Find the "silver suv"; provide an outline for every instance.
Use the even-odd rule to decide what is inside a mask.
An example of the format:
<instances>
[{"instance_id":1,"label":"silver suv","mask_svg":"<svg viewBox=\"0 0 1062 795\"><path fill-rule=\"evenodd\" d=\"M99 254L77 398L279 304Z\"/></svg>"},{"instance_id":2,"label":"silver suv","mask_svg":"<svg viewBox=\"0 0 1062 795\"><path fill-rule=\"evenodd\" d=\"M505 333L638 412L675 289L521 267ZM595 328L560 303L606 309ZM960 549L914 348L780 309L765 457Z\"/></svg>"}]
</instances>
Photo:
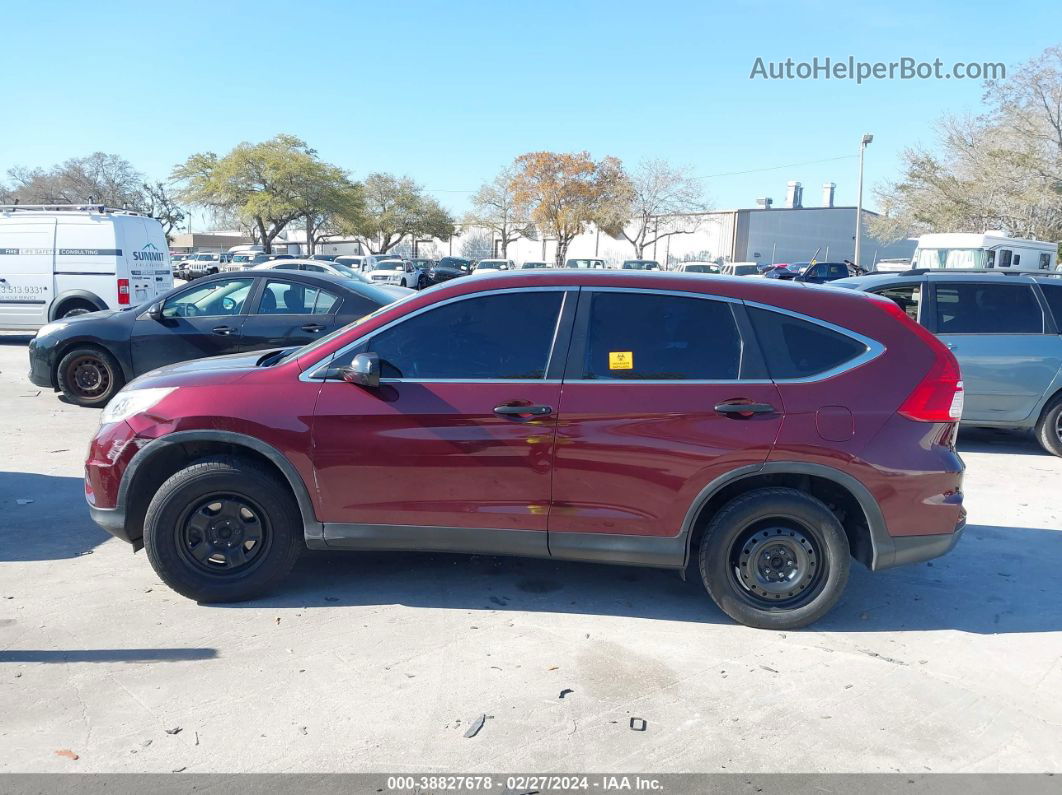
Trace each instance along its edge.
<instances>
[{"instance_id":1,"label":"silver suv","mask_svg":"<svg viewBox=\"0 0 1062 795\"><path fill-rule=\"evenodd\" d=\"M961 421L968 425L1034 430L1040 445L1056 456L1062 455L1062 274L1037 274L991 271L930 271L925 269L850 278L831 282L832 286L862 290L890 298L925 328L939 337L954 353L959 362L965 386L965 402Z\"/></svg>"}]
</instances>

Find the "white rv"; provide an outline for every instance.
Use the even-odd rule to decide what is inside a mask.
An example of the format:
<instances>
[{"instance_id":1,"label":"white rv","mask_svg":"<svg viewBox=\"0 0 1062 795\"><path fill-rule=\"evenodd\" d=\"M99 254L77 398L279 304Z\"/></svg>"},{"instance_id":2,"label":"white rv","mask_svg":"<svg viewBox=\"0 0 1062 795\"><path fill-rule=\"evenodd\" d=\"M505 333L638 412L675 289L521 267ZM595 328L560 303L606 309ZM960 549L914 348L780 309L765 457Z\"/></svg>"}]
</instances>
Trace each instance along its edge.
<instances>
[{"instance_id":1,"label":"white rv","mask_svg":"<svg viewBox=\"0 0 1062 795\"><path fill-rule=\"evenodd\" d=\"M173 288L172 267L163 228L158 220L138 213L99 206L67 205L48 206L0 205L0 330L33 330L61 317L142 304Z\"/></svg>"},{"instance_id":2,"label":"white rv","mask_svg":"<svg viewBox=\"0 0 1062 795\"><path fill-rule=\"evenodd\" d=\"M983 233L934 233L920 236L911 264L912 268L945 269L1003 269L1041 272L1054 270L1057 263L1057 243L1008 237L1002 231L990 231Z\"/></svg>"}]
</instances>

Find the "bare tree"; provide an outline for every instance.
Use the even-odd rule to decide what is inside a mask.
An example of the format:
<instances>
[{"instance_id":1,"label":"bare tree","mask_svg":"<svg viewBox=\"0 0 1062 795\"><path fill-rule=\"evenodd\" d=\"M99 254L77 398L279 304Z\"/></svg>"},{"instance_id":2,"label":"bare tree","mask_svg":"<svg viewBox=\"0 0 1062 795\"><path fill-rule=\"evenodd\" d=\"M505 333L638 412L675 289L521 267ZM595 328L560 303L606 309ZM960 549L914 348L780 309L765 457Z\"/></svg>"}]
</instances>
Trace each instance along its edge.
<instances>
[{"instance_id":1,"label":"bare tree","mask_svg":"<svg viewBox=\"0 0 1062 795\"><path fill-rule=\"evenodd\" d=\"M510 168L506 168L491 181L481 186L471 199L472 209L465 217L464 223L469 226L477 226L489 230L500 241L502 258L508 258L508 246L522 237L534 239L535 227L522 209L517 206L513 186L514 171Z\"/></svg>"},{"instance_id":2,"label":"bare tree","mask_svg":"<svg viewBox=\"0 0 1062 795\"><path fill-rule=\"evenodd\" d=\"M628 202L625 208L629 220L620 231L620 235L633 245L636 258L641 259L646 248L657 242L673 235L694 233L698 228L701 220L698 215L709 211L701 183L691 175L688 168L673 166L662 160L648 160L640 163L636 170L626 175Z\"/></svg>"}]
</instances>

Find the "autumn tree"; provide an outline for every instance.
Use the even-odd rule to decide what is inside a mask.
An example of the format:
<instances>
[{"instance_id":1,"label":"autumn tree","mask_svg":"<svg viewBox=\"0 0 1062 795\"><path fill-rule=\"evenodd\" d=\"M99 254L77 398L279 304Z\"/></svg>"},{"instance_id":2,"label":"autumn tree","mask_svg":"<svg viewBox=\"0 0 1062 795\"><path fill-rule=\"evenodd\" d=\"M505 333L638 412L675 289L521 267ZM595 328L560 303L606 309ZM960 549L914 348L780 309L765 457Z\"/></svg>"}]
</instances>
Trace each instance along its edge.
<instances>
[{"instance_id":1,"label":"autumn tree","mask_svg":"<svg viewBox=\"0 0 1062 795\"><path fill-rule=\"evenodd\" d=\"M437 201L426 195L422 187L409 178L382 173L372 173L362 182L363 211L359 220L342 224L345 232L353 235L373 253L386 253L405 237L449 239L454 233L454 219Z\"/></svg>"},{"instance_id":2,"label":"autumn tree","mask_svg":"<svg viewBox=\"0 0 1062 795\"><path fill-rule=\"evenodd\" d=\"M194 154L173 170L173 178L184 185L181 195L188 202L229 212L251 223L257 240L266 252L272 251L272 242L289 223L319 209L310 205L333 189L344 189L349 182L341 171L321 161L316 152L295 136L282 134L259 144L241 143L222 158L211 152Z\"/></svg>"},{"instance_id":3,"label":"autumn tree","mask_svg":"<svg viewBox=\"0 0 1062 795\"><path fill-rule=\"evenodd\" d=\"M624 174L628 202L624 208L626 221L619 234L633 245L635 258L642 259L646 248L670 236L695 232L701 223L698 214L707 212L708 208L700 181L692 176L689 169L673 166L662 160L646 160L631 172Z\"/></svg>"},{"instance_id":4,"label":"autumn tree","mask_svg":"<svg viewBox=\"0 0 1062 795\"><path fill-rule=\"evenodd\" d=\"M555 264L563 267L570 242L592 224L596 224L609 234L617 236L622 214L620 210L626 200L622 167L617 159L608 157L595 162L587 152L572 153L534 152L522 155L515 160L510 185L516 207L535 223L543 234L557 240Z\"/></svg>"},{"instance_id":5,"label":"autumn tree","mask_svg":"<svg viewBox=\"0 0 1062 795\"><path fill-rule=\"evenodd\" d=\"M1053 47L1018 68L1006 79L985 82L984 113L970 117L945 116L938 124L939 144L935 151L912 148L903 153L903 174L899 179L882 187L877 194L882 215L870 221L871 232L882 239L894 239L930 231L979 231L1002 229L1013 235L1048 240L1062 240L1062 47Z\"/></svg>"},{"instance_id":6,"label":"autumn tree","mask_svg":"<svg viewBox=\"0 0 1062 795\"><path fill-rule=\"evenodd\" d=\"M526 214L526 209L517 206L513 184L514 171L510 168L502 171L492 181L481 186L471 199L472 210L465 216L464 223L469 226L481 227L490 231L500 242L502 258L508 258L508 246L521 237L535 238L535 227Z\"/></svg>"}]
</instances>

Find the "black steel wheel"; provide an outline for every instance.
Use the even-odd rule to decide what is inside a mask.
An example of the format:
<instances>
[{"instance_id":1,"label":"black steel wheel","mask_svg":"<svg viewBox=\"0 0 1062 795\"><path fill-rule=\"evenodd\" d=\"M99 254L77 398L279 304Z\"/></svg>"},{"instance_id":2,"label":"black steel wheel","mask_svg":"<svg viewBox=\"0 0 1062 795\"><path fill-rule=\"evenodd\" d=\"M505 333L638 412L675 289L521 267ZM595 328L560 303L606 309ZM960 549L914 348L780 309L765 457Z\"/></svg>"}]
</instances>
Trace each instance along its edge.
<instances>
[{"instance_id":1,"label":"black steel wheel","mask_svg":"<svg viewBox=\"0 0 1062 795\"><path fill-rule=\"evenodd\" d=\"M827 613L838 601L847 582L850 560L849 542L840 521L824 503L807 492L787 487L768 487L750 491L731 500L712 516L704 532L699 552L699 567L706 590L719 607L734 620L752 627L775 629L795 629L812 623Z\"/></svg>"},{"instance_id":2,"label":"black steel wheel","mask_svg":"<svg viewBox=\"0 0 1062 795\"><path fill-rule=\"evenodd\" d=\"M238 458L207 458L178 471L162 484L149 504L144 520L144 545L153 569L167 585L188 598L201 602L227 602L251 599L269 591L289 573L304 545L303 526L298 506L288 482L262 464Z\"/></svg>"}]
</instances>

